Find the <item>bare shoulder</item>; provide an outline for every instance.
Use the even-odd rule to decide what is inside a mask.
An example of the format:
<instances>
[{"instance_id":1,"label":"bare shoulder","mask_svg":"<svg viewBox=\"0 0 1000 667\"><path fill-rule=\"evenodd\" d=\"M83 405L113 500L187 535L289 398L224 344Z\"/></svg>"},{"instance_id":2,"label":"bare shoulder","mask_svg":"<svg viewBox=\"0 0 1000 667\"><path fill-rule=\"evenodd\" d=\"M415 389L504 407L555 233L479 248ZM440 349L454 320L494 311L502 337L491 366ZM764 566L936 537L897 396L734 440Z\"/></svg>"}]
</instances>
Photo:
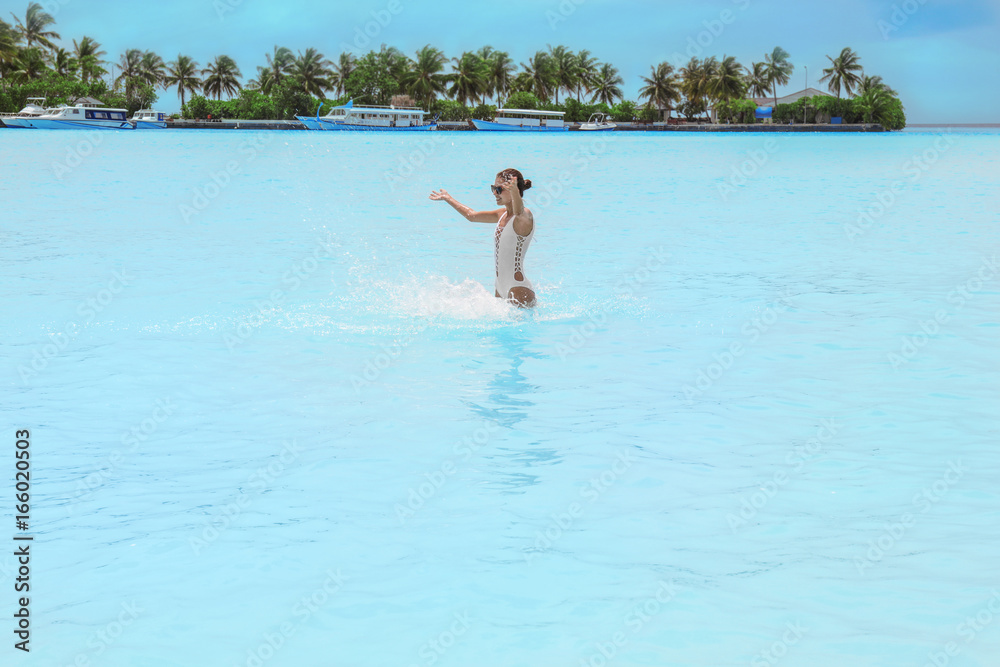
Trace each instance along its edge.
<instances>
[{"instance_id":1,"label":"bare shoulder","mask_svg":"<svg viewBox=\"0 0 1000 667\"><path fill-rule=\"evenodd\" d=\"M514 231L520 236L527 236L532 232L534 223L532 212L526 208L522 212L513 219Z\"/></svg>"}]
</instances>

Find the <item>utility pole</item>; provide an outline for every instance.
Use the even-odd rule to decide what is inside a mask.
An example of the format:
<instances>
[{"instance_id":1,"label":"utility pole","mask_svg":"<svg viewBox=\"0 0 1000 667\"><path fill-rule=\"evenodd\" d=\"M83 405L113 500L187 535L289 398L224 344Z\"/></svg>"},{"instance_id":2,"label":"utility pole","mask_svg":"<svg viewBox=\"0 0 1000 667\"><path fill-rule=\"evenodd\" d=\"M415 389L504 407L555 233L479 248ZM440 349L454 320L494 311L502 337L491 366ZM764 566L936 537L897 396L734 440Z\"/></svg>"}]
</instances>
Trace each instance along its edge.
<instances>
[{"instance_id":1,"label":"utility pole","mask_svg":"<svg viewBox=\"0 0 1000 667\"><path fill-rule=\"evenodd\" d=\"M808 68L809 67L805 66L805 86L804 93L808 88ZM803 104L804 112L803 122L805 125L806 119L806 104Z\"/></svg>"}]
</instances>

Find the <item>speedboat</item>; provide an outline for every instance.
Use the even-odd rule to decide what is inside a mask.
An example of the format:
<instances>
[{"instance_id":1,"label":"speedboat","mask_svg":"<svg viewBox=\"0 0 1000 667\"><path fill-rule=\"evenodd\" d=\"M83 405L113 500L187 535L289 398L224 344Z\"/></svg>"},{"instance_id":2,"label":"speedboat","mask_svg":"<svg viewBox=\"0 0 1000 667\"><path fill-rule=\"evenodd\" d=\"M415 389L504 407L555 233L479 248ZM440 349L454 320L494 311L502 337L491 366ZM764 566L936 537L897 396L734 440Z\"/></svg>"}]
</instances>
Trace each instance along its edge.
<instances>
[{"instance_id":1,"label":"speedboat","mask_svg":"<svg viewBox=\"0 0 1000 667\"><path fill-rule=\"evenodd\" d=\"M474 119L471 121L477 130L488 131L529 131L533 132L546 131L567 131L568 127L564 123L564 112L515 109L498 109L493 122Z\"/></svg>"},{"instance_id":2,"label":"speedboat","mask_svg":"<svg viewBox=\"0 0 1000 667\"><path fill-rule=\"evenodd\" d=\"M129 121L135 129L165 129L167 126L167 113L149 109L137 110Z\"/></svg>"},{"instance_id":3,"label":"speedboat","mask_svg":"<svg viewBox=\"0 0 1000 667\"><path fill-rule=\"evenodd\" d=\"M46 113L44 105L46 98L42 97L27 98L27 104L21 111L15 114L0 114L0 125L5 124L2 122L8 119L27 118L32 118L40 116ZM15 124L8 127L17 127Z\"/></svg>"},{"instance_id":4,"label":"speedboat","mask_svg":"<svg viewBox=\"0 0 1000 667\"><path fill-rule=\"evenodd\" d=\"M89 129L115 130L122 129L134 129L127 119L127 110L107 108L102 106L78 104L74 106L62 106L46 110L42 115L27 117L4 118L4 123L10 127L14 127L38 129L66 129L70 130Z\"/></svg>"},{"instance_id":5,"label":"speedboat","mask_svg":"<svg viewBox=\"0 0 1000 667\"><path fill-rule=\"evenodd\" d=\"M608 119L606 113L594 113L586 123L581 124L579 129L582 131L612 131L616 129L616 124Z\"/></svg>"},{"instance_id":6,"label":"speedboat","mask_svg":"<svg viewBox=\"0 0 1000 667\"><path fill-rule=\"evenodd\" d=\"M308 130L339 131L347 130L362 131L426 131L435 130L437 117L429 122L423 121L427 113L419 108L371 105L355 107L352 100L345 105L332 108L325 116L319 116L322 104L314 117L295 116Z\"/></svg>"}]
</instances>

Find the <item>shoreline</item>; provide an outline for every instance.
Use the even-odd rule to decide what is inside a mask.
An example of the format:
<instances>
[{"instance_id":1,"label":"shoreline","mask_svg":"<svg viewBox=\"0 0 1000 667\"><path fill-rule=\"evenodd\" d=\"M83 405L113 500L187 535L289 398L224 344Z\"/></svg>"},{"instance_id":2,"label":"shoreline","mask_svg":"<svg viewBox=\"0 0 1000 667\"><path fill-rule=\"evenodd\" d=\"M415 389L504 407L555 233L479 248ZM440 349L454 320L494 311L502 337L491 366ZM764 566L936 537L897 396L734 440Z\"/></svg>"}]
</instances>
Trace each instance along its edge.
<instances>
[{"instance_id":1,"label":"shoreline","mask_svg":"<svg viewBox=\"0 0 1000 667\"><path fill-rule=\"evenodd\" d=\"M787 125L765 124L669 124L664 123L642 124L619 123L613 132L886 132L880 124L855 124L847 125L825 124L801 124ZM297 121L257 121L223 120L221 121L176 121L168 124L166 129L217 130L306 130L305 126ZM461 121L455 122L438 122L437 131L463 131L479 132L470 123ZM568 132L579 132L579 123L573 123L568 126Z\"/></svg>"},{"instance_id":2,"label":"shoreline","mask_svg":"<svg viewBox=\"0 0 1000 667\"><path fill-rule=\"evenodd\" d=\"M764 133L813 132L839 133L848 132L887 132L880 124L857 124L845 125L823 124L802 124L786 125L764 124L629 124L620 123L612 132L741 132ZM168 122L166 130L264 130L309 131L300 121L258 121L224 120L222 121L190 121ZM438 122L437 131L462 131L481 132L466 122ZM579 124L573 124L568 127L568 132L580 132ZM344 132L364 132L364 130L344 130ZM3 126L3 129L22 129ZM610 131L604 131L599 134L605 134Z\"/></svg>"}]
</instances>

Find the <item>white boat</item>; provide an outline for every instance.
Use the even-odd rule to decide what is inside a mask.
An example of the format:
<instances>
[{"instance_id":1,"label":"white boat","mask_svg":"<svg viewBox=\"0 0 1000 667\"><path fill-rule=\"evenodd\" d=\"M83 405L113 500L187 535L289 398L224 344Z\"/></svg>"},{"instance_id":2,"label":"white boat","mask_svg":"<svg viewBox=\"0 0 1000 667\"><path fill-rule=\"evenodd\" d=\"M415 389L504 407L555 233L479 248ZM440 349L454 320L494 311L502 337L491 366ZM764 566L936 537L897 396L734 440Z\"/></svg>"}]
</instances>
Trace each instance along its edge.
<instances>
[{"instance_id":1,"label":"white boat","mask_svg":"<svg viewBox=\"0 0 1000 667\"><path fill-rule=\"evenodd\" d=\"M167 113L149 109L137 110L129 121L135 129L165 129L167 126Z\"/></svg>"},{"instance_id":2,"label":"white boat","mask_svg":"<svg viewBox=\"0 0 1000 667\"><path fill-rule=\"evenodd\" d=\"M423 120L428 113L418 108L370 105L355 107L352 100L345 105L333 108L324 116L319 115L322 103L315 117L295 116L308 130L339 131L428 131L436 129L436 118L428 123Z\"/></svg>"},{"instance_id":3,"label":"white boat","mask_svg":"<svg viewBox=\"0 0 1000 667\"><path fill-rule=\"evenodd\" d=\"M15 114L0 114L0 126L6 119L28 118L32 118L40 116L46 113L44 105L46 98L42 97L27 98L27 104L21 111Z\"/></svg>"},{"instance_id":4,"label":"white boat","mask_svg":"<svg viewBox=\"0 0 1000 667\"><path fill-rule=\"evenodd\" d=\"M127 119L127 110L107 108L102 106L77 104L76 106L64 106L48 109L42 115L27 117L5 118L4 123L9 127L13 127L37 129L58 129L65 130L96 129L105 130L134 129Z\"/></svg>"},{"instance_id":5,"label":"white boat","mask_svg":"<svg viewBox=\"0 0 1000 667\"><path fill-rule=\"evenodd\" d=\"M515 109L498 109L494 121L471 120L477 130L488 131L529 131L533 132L546 131L568 131L563 119L565 112Z\"/></svg>"},{"instance_id":6,"label":"white boat","mask_svg":"<svg viewBox=\"0 0 1000 667\"><path fill-rule=\"evenodd\" d=\"M607 118L607 114L601 113L594 113L586 123L581 124L579 129L582 131L612 131L616 129L616 124Z\"/></svg>"}]
</instances>

